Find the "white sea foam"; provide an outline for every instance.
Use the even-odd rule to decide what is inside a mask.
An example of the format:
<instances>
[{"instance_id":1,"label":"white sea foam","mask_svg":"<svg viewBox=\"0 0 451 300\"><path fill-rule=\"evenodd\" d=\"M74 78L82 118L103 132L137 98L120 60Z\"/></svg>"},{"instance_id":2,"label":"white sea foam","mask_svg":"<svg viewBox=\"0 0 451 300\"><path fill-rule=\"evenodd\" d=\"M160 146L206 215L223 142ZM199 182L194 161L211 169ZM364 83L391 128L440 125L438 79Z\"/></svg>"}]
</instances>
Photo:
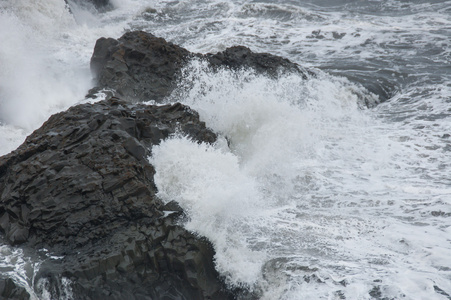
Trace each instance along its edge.
<instances>
[{"instance_id":1,"label":"white sea foam","mask_svg":"<svg viewBox=\"0 0 451 300\"><path fill-rule=\"evenodd\" d=\"M155 158L151 161L159 171L155 177L155 181L159 187L159 196L164 200L170 201L175 200L189 213L190 221L185 225L187 229L192 230L212 240L218 254L215 258L217 267L230 283L235 284L253 285L258 280L262 263L265 256L263 249L251 249L247 240L243 238L249 230L256 230L248 228L249 223L254 223L257 218L263 202L257 200L262 198L257 188L255 180L241 171L237 157L220 147L211 146L194 142L185 137L175 137L168 140L160 146L152 149ZM230 264L231 259L238 263Z\"/></svg>"},{"instance_id":2,"label":"white sea foam","mask_svg":"<svg viewBox=\"0 0 451 300\"><path fill-rule=\"evenodd\" d=\"M110 14L96 15L70 1L70 10L63 0L38 1L16 0L5 0L0 3L0 27L5 29L0 31L0 38L2 42L0 46L0 131L5 134L1 136L2 142L0 149L0 153L4 154L18 146L31 131L37 128L54 113L64 110L71 106L82 101L92 83L92 79L89 68L89 62L96 40L102 36L119 37L127 25L127 18L118 16L124 15L124 11L119 9ZM16 131L16 136L10 136Z\"/></svg>"},{"instance_id":3,"label":"white sea foam","mask_svg":"<svg viewBox=\"0 0 451 300\"><path fill-rule=\"evenodd\" d=\"M44 278L39 279L36 284L35 290L37 290L38 296L40 300L51 300L55 299L64 300L75 300L71 286L72 282L68 278L62 277L59 283L59 286L55 287L55 286L52 287L49 282L48 279Z\"/></svg>"},{"instance_id":4,"label":"white sea foam","mask_svg":"<svg viewBox=\"0 0 451 300\"><path fill-rule=\"evenodd\" d=\"M11 279L17 284L24 287L30 295L32 300L37 300L38 298L33 289L34 283L34 278L36 273L39 269L41 261L33 259L24 255L24 251L19 248L15 248L5 245L0 245L0 271L3 276Z\"/></svg>"},{"instance_id":5,"label":"white sea foam","mask_svg":"<svg viewBox=\"0 0 451 300\"><path fill-rule=\"evenodd\" d=\"M2 30L0 35L3 42L0 48L0 63L2 67L0 75L0 117L4 123L14 125L29 131L37 127L48 118L51 113L66 108L74 102L74 98L80 98L86 90L90 80L85 68L83 71L71 67L67 68L67 62L54 51L52 42L63 32L68 30L74 25L74 21L62 1L39 1L32 4L27 1L18 1L11 6L2 8L0 21L2 28L9 28L9 30Z\"/></svg>"},{"instance_id":6,"label":"white sea foam","mask_svg":"<svg viewBox=\"0 0 451 300\"><path fill-rule=\"evenodd\" d=\"M13 126L9 125L5 125L0 123L0 155L6 154L17 148L17 146L25 140L27 133L23 129Z\"/></svg>"},{"instance_id":7,"label":"white sea foam","mask_svg":"<svg viewBox=\"0 0 451 300\"><path fill-rule=\"evenodd\" d=\"M325 299L343 296L350 299L371 299L371 293L391 297L443 299L443 295L435 292L434 286L447 291L451 288L446 270L449 226L441 223L431 211L439 211L449 205L449 189L444 181L432 187L409 157L418 153L396 137L390 125L380 121L358 108L356 92L360 87L350 85L344 80L326 76L304 80L300 76L288 75L274 80L245 71L220 71L215 74L198 61L186 70L183 84L173 94L172 101L180 100L199 111L202 120L227 139L230 149L197 144L184 137L174 137L153 149L152 163L156 166L156 182L162 197L167 201L176 200L187 210L190 220L185 226L211 240L215 246L217 269L227 277L229 283L251 285L262 292L263 299L296 299L300 297Z\"/></svg>"}]
</instances>

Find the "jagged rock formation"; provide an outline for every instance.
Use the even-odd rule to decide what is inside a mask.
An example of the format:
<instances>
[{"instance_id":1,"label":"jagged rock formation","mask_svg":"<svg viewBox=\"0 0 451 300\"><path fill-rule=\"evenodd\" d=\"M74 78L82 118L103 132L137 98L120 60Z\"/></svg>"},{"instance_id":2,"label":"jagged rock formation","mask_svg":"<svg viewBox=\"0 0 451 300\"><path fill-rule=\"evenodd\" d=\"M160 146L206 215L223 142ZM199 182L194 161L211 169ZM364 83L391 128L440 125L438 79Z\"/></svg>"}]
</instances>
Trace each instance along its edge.
<instances>
[{"instance_id":1,"label":"jagged rock formation","mask_svg":"<svg viewBox=\"0 0 451 300\"><path fill-rule=\"evenodd\" d=\"M243 46L231 47L220 53L203 55L189 52L188 50L142 31L135 31L124 34L119 40L108 38L101 38L97 41L91 61L91 69L96 79L96 88L92 89L89 96L91 97L101 89L107 88L115 90L118 96L134 101L144 101L153 100L160 101L170 94L176 85L178 75L189 60L195 57L208 61L213 69L222 67L231 69L248 68L254 68L257 72L275 76L281 71L297 72L303 76L312 73L303 69L298 65L286 59L266 53L255 53Z\"/></svg>"},{"instance_id":2,"label":"jagged rock formation","mask_svg":"<svg viewBox=\"0 0 451 300\"><path fill-rule=\"evenodd\" d=\"M197 141L214 142L216 137L198 118L197 114L181 104L160 106L132 105L114 98L107 101L75 106L64 112L54 115L28 138L18 149L0 159L0 228L9 243L37 249L47 248L53 255L64 257L57 260L48 259L43 264L36 279L46 278L54 295L62 295L58 288L62 276L73 281L72 288L76 299L226 299L232 296L224 291L213 264L213 250L208 242L193 235L177 225L177 219L183 212L175 205L165 205L155 196L156 190L153 180L154 170L147 159L151 148L176 131L187 134Z\"/></svg>"},{"instance_id":3,"label":"jagged rock formation","mask_svg":"<svg viewBox=\"0 0 451 300\"><path fill-rule=\"evenodd\" d=\"M145 32L131 32L123 35L120 39L116 40L111 38L101 38L96 43L91 61L91 70L96 78L98 88L110 88L116 90L119 96L134 101L161 100L170 93L175 86L178 73L185 64L191 55L187 50Z\"/></svg>"},{"instance_id":4,"label":"jagged rock formation","mask_svg":"<svg viewBox=\"0 0 451 300\"><path fill-rule=\"evenodd\" d=\"M309 74L313 77L314 73L301 67L298 64L294 63L287 59L267 53L254 53L249 48L242 46L235 46L226 49L225 51L214 54L198 55L208 61L213 68L222 68L224 67L236 70L243 68L249 68L255 70L257 73L266 74L273 77L277 76L281 72L292 72L301 74L305 80Z\"/></svg>"}]
</instances>

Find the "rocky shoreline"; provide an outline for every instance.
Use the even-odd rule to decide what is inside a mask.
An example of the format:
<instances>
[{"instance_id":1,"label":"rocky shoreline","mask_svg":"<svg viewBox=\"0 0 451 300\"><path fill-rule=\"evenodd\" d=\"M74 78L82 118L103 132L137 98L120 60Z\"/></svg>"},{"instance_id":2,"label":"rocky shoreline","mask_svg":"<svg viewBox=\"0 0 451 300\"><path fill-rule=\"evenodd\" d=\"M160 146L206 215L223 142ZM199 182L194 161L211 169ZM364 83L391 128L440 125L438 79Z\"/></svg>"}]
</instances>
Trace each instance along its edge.
<instances>
[{"instance_id":1,"label":"rocky shoreline","mask_svg":"<svg viewBox=\"0 0 451 300\"><path fill-rule=\"evenodd\" d=\"M94 98L96 92L106 89L112 92L106 100L78 105L54 115L38 129L32 133L18 149L0 158L0 229L9 244L36 251L42 248L61 259L45 259L33 280L45 280L52 297L62 297L61 280L66 277L71 283L71 290L75 299L235 299L238 293L229 291L214 268L214 250L207 240L183 229L177 222L184 213L176 203L164 204L156 195L157 191L153 179L155 170L148 160L152 147L176 132L184 134L199 142L214 143L217 136L201 122L197 113L181 103L155 106L139 104L152 99L161 102L174 88L181 70L186 63L194 57L207 60L213 68L251 68L274 77L282 70L308 75L301 67L285 59L268 54L253 53L246 47L234 47L217 54L194 54L178 46L145 32L128 32L118 39L102 38L97 41L92 58L91 66L97 85L87 95ZM0 280L0 296L10 299L29 299L30 295L8 277Z\"/></svg>"}]
</instances>

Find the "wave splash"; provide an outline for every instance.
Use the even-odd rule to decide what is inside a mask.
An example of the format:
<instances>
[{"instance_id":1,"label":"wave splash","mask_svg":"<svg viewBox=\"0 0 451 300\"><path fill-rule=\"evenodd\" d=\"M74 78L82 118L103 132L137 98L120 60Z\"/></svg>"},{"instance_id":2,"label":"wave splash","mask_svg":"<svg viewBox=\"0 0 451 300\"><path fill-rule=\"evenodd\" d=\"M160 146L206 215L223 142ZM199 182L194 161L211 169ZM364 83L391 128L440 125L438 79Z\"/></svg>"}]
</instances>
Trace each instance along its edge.
<instances>
[{"instance_id":1,"label":"wave splash","mask_svg":"<svg viewBox=\"0 0 451 300\"><path fill-rule=\"evenodd\" d=\"M409 197L409 189L401 196L398 184L409 179L411 170L397 164L397 158L407 150L402 144L392 140L384 123L374 118L369 111L360 109L358 95L371 95L362 88L351 84L344 79L323 75L305 80L289 73L273 79L245 70L235 72L227 70L212 71L201 62L195 61L185 71L180 87L171 96L170 101L181 101L198 111L203 121L221 136L215 145L196 144L185 137L175 136L154 148L151 160L156 170L155 180L161 198L166 201L176 200L187 212L186 228L208 238L215 245L217 269L231 286L245 286L260 294L263 299L297 299L301 296L318 298L339 297L366 299L378 295L390 297L435 295L440 299L435 287L449 287L446 278L441 275L429 276L430 264L443 265L445 244L432 246L437 252L433 255L423 247L425 236L413 236L408 233L412 225L403 218L415 218L405 210L403 200ZM443 231L431 225L428 235L442 241ZM399 278L399 272L410 272L409 278ZM406 257L411 252L418 254Z\"/></svg>"}]
</instances>

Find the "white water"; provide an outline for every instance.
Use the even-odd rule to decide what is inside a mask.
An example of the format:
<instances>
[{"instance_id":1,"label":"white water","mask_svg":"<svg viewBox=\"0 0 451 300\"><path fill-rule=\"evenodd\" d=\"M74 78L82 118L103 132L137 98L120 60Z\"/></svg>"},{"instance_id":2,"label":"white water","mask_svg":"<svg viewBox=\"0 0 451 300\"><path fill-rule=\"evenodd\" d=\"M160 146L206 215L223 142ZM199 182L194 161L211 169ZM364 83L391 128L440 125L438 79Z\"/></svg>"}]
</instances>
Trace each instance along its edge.
<instances>
[{"instance_id":1,"label":"white water","mask_svg":"<svg viewBox=\"0 0 451 300\"><path fill-rule=\"evenodd\" d=\"M112 36L119 37L127 26L125 13L119 8L110 14L100 18L88 10L79 7L69 1L71 12L63 0L1 0L0 5L0 41L0 154L5 154L16 148L22 143L26 136L39 127L52 115L84 100L85 95L92 84L92 78L89 68L89 63L96 40L102 36Z\"/></svg>"},{"instance_id":2,"label":"white water","mask_svg":"<svg viewBox=\"0 0 451 300\"><path fill-rule=\"evenodd\" d=\"M196 63L188 69L186 80L192 88L178 96L199 112L203 120L215 131L228 138L230 150L221 142L215 147L197 144L184 137L175 137L154 149L152 161L156 168L156 181L161 197L167 201L176 200L189 212L190 220L185 227L207 237L215 244L217 268L231 284L248 286L263 291L263 299L291 299L332 298L344 296L348 299L369 299L374 286L379 286L383 297L418 299L444 299L434 291L434 284L447 291L451 288L449 272L449 224L441 222L446 218L432 216L431 211L447 211L450 192L445 170L439 175L441 180L433 186L418 169L428 170L434 167L413 159L420 154L393 131L393 124L376 119L371 112L357 109L355 93L342 81L326 76L304 80L295 76L287 76L275 81L245 72L236 73L225 71L213 75Z\"/></svg>"},{"instance_id":3,"label":"white water","mask_svg":"<svg viewBox=\"0 0 451 300\"><path fill-rule=\"evenodd\" d=\"M30 296L30 300L51 300L55 299L55 295L60 295L59 300L74 300L70 280L64 277L60 277L61 283L58 293L54 292L46 278L41 278L36 281L36 276L44 260L59 260L61 257L52 256L46 249L40 249L37 251L27 252L22 249L5 245L0 245L0 275L4 278L11 278L14 282L20 286L23 286Z\"/></svg>"},{"instance_id":4,"label":"white water","mask_svg":"<svg viewBox=\"0 0 451 300\"><path fill-rule=\"evenodd\" d=\"M216 248L216 267L231 285L246 286L260 293L263 299L362 299L380 298L411 299L448 299L451 294L451 220L450 139L451 67L450 63L451 1L358 1L345 4L326 1L315 3L291 1L156 1L134 0L112 2L116 9L99 15L90 7L79 7L70 1L72 15L61 0L35 1L5 0L0 3L0 123L0 154L5 154L17 147L31 131L37 128L51 115L81 101L91 84L89 61L96 39L102 36L118 38L126 29L144 29L197 52L219 51L236 44L248 46L253 50L282 55L305 66L316 67L333 74L341 74L367 86L389 87L392 98L373 109L361 110L361 98L374 96L359 84L317 70L319 76L305 80L295 75L285 75L275 81L246 71L213 73L199 61L187 66L181 85L167 101L181 101L199 112L201 117L220 137L216 145L196 144L185 137L175 136L153 149L152 161L157 169L156 181L162 198L166 201L177 200L188 213L187 228L210 239ZM51 297L42 281L40 290L33 282L30 265L36 263L22 255L20 250L2 246L2 276L10 276L43 297Z\"/></svg>"}]
</instances>

